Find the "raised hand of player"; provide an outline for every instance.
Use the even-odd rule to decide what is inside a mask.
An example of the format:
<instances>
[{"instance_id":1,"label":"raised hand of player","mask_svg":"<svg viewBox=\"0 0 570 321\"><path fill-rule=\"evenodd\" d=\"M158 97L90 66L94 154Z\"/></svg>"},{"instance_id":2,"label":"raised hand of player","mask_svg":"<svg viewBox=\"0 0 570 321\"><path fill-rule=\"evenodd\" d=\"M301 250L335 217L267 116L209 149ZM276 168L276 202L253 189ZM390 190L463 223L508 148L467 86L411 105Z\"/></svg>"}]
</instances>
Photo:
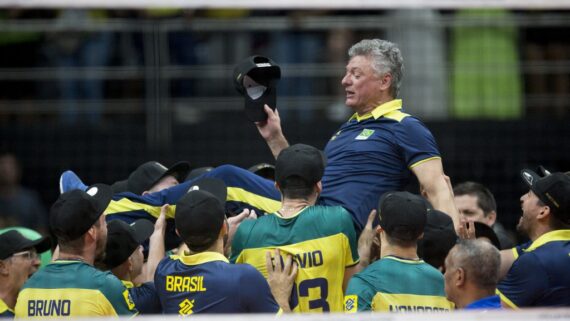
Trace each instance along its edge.
<instances>
[{"instance_id":1,"label":"raised hand of player","mask_svg":"<svg viewBox=\"0 0 570 321\"><path fill-rule=\"evenodd\" d=\"M242 222L247 219L257 219L257 215L254 210L244 209L241 213L235 216L228 218L227 223L228 221L228 238L224 248L225 254L229 254L231 248L231 244L238 228L241 223Z\"/></svg>"},{"instance_id":2,"label":"raised hand of player","mask_svg":"<svg viewBox=\"0 0 570 321\"><path fill-rule=\"evenodd\" d=\"M460 224L457 233L460 239L471 240L476 239L475 226L474 221L470 220L463 216L461 216L460 220Z\"/></svg>"},{"instance_id":3,"label":"raised hand of player","mask_svg":"<svg viewBox=\"0 0 570 321\"><path fill-rule=\"evenodd\" d=\"M358 243L358 251L360 259L359 267L362 268L366 267L370 262L372 254L372 249L374 245L375 230L373 227L373 223L376 216L376 210L372 210L369 215L367 222L359 238Z\"/></svg>"},{"instance_id":4,"label":"raised hand of player","mask_svg":"<svg viewBox=\"0 0 570 321\"><path fill-rule=\"evenodd\" d=\"M281 126L281 122L277 108L274 112L268 105L264 105L264 109L268 117L265 121L255 123L258 130L261 135L267 143L271 150L275 159L282 149L288 147L288 143L286 139L283 134Z\"/></svg>"},{"instance_id":5,"label":"raised hand of player","mask_svg":"<svg viewBox=\"0 0 570 321\"><path fill-rule=\"evenodd\" d=\"M272 293L276 301L283 310L285 312L290 312L289 298L291 294L292 288L298 271L298 267L290 254L283 260L280 254L280 250L275 248L273 258L270 251L266 251L266 267L268 275L267 279Z\"/></svg>"}]
</instances>

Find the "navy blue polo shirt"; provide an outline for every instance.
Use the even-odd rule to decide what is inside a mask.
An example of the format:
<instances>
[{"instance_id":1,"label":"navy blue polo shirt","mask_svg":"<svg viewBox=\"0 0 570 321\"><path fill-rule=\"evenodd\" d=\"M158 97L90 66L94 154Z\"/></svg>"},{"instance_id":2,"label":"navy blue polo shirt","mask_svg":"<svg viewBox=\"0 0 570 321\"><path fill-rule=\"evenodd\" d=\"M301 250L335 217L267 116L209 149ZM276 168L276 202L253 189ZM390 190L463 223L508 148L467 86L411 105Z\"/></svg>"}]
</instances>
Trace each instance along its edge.
<instances>
[{"instance_id":1,"label":"navy blue polo shirt","mask_svg":"<svg viewBox=\"0 0 570 321\"><path fill-rule=\"evenodd\" d=\"M401 100L393 100L377 107L370 113L362 116L354 115L334 134L326 146L325 151L327 158L327 164L322 181L323 189L321 196L321 204L342 206L352 213L358 229L361 230L366 223L370 211L376 207L379 198L383 193L404 188L412 175L411 168L425 161L441 157L433 135L421 121L403 112Z\"/></svg>"},{"instance_id":2,"label":"navy blue polo shirt","mask_svg":"<svg viewBox=\"0 0 570 321\"><path fill-rule=\"evenodd\" d=\"M570 265L570 230L556 230L544 234L531 243L528 247L514 252L519 254L505 278L499 283L497 292L504 303L513 308L523 307L570 306L570 273L568 273Z\"/></svg>"},{"instance_id":3,"label":"navy blue polo shirt","mask_svg":"<svg viewBox=\"0 0 570 321\"><path fill-rule=\"evenodd\" d=\"M155 287L161 302L163 313L184 316L201 313L276 313L280 310L271 293L267 282L261 273L249 264L232 264L221 254L213 252L203 252L198 254L166 257L159 264L155 273Z\"/></svg>"}]
</instances>

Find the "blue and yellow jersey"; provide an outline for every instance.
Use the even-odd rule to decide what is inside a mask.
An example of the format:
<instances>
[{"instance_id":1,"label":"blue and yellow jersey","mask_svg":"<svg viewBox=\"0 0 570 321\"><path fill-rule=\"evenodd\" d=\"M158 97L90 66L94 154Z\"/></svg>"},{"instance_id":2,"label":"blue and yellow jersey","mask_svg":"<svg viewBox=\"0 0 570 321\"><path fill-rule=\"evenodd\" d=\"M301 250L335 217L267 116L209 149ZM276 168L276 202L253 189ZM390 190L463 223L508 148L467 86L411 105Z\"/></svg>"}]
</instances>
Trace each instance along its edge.
<instances>
[{"instance_id":1,"label":"blue and yellow jersey","mask_svg":"<svg viewBox=\"0 0 570 321\"><path fill-rule=\"evenodd\" d=\"M0 318L13 318L14 316L14 311L8 307L2 299L0 299Z\"/></svg>"},{"instance_id":2,"label":"blue and yellow jersey","mask_svg":"<svg viewBox=\"0 0 570 321\"><path fill-rule=\"evenodd\" d=\"M570 230L556 230L544 234L524 247L514 248L516 259L505 278L499 283L497 291L504 303L513 308L521 307L570 306L570 273L568 273L570 265Z\"/></svg>"},{"instance_id":3,"label":"blue and yellow jersey","mask_svg":"<svg viewBox=\"0 0 570 321\"><path fill-rule=\"evenodd\" d=\"M80 261L55 261L36 272L24 285L18 297L15 309L16 318L38 318L55 317L112 316L125 316L138 314L126 288L112 273L100 271L92 266Z\"/></svg>"},{"instance_id":4,"label":"blue and yellow jersey","mask_svg":"<svg viewBox=\"0 0 570 321\"><path fill-rule=\"evenodd\" d=\"M309 206L292 217L284 218L277 213L261 217L256 220L247 220L241 223L233 239L231 261L237 263L247 263L253 266L267 277L266 264L266 252L275 248L279 248L283 256L291 254L299 267L290 304L294 312L310 312L343 311L343 291L342 286L345 269L358 263L358 256L355 231L351 216L343 207Z\"/></svg>"},{"instance_id":5,"label":"blue and yellow jersey","mask_svg":"<svg viewBox=\"0 0 570 321\"><path fill-rule=\"evenodd\" d=\"M202 313L246 313L250 312L265 313L275 313L280 310L271 293L268 284L259 272L249 265L237 265L229 264L228 260L221 254L213 252L203 252L198 254L166 257L159 263L155 275L155 284L164 314L177 314L183 316Z\"/></svg>"},{"instance_id":6,"label":"blue and yellow jersey","mask_svg":"<svg viewBox=\"0 0 570 321\"><path fill-rule=\"evenodd\" d=\"M410 260L398 258L394 256L385 256L351 278L345 296L345 311L351 313L359 311L404 312L427 311L447 311L452 309L453 304L446 299L443 274L422 260Z\"/></svg>"},{"instance_id":7,"label":"blue and yellow jersey","mask_svg":"<svg viewBox=\"0 0 570 321\"><path fill-rule=\"evenodd\" d=\"M356 226L360 231L364 227L371 209L376 207L379 197L387 191L400 190L407 185L409 179L412 174L410 169L423 162L440 156L434 137L422 122L415 118L402 112L402 100L394 100L379 106L370 113L362 116L355 115L334 134L326 146L325 151L328 161L322 181L323 187L320 203L326 205L340 205L347 209L354 217Z\"/></svg>"},{"instance_id":8,"label":"blue and yellow jersey","mask_svg":"<svg viewBox=\"0 0 570 321\"><path fill-rule=\"evenodd\" d=\"M158 295L154 286L154 282L147 282L140 285L136 286L131 282L123 280L120 281L125 285L128 290L133 303L140 314L160 314L162 311Z\"/></svg>"}]
</instances>

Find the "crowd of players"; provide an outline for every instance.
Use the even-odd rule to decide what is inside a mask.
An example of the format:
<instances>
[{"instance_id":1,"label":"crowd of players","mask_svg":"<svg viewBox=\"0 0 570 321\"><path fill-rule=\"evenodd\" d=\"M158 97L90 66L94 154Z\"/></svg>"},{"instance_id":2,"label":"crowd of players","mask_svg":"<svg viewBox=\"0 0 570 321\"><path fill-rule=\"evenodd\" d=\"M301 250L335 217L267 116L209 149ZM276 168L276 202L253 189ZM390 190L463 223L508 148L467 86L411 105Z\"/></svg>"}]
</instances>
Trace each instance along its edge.
<instances>
[{"instance_id":1,"label":"crowd of players","mask_svg":"<svg viewBox=\"0 0 570 321\"><path fill-rule=\"evenodd\" d=\"M349 51L350 58L342 84L346 92L346 105L356 113L333 135L323 151L304 144L289 145L282 132L278 112L266 106L267 120L255 124L276 158L272 180L232 165L190 171L190 165L184 161L167 168L155 161L142 164L127 179L111 185L99 184L87 186L71 170L62 174L60 181L61 194L50 210L50 229L56 239L52 262L39 268L38 254L51 248L47 237L32 240L13 230L0 235L0 315L20 318L56 316L106 316L165 313L186 316L199 313L245 313L394 311L449 311L455 309L489 309L549 306L570 306L570 276L565 272L570 264L570 175L558 172L522 170L520 175L530 190L520 198L522 214L518 227L531 241L514 247L496 220L496 205L492 194L482 185L468 181L453 187L444 172L435 140L427 128L417 119L404 112L401 100L396 99L403 74L403 60L398 47L387 41L376 39L359 41ZM417 194L401 191L413 173L421 186Z\"/></svg>"}]
</instances>

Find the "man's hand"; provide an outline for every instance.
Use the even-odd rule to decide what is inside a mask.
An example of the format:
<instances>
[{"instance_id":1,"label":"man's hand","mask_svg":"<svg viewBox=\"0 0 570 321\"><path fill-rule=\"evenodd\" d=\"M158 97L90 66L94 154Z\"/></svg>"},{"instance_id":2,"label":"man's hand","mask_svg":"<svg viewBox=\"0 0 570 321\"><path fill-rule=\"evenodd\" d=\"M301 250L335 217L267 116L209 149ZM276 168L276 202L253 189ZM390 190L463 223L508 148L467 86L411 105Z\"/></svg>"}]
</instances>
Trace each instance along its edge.
<instances>
[{"instance_id":1,"label":"man's hand","mask_svg":"<svg viewBox=\"0 0 570 321\"><path fill-rule=\"evenodd\" d=\"M476 239L475 226L474 221L468 219L463 216L460 219L460 225L457 232L460 239L468 240L472 240Z\"/></svg>"},{"instance_id":2,"label":"man's hand","mask_svg":"<svg viewBox=\"0 0 570 321\"><path fill-rule=\"evenodd\" d=\"M373 222L376 216L376 211L375 209L370 212L367 223L362 231L360 236L358 240L358 251L360 259L358 272L369 265L371 260L372 254L372 249L374 245L374 238L376 233L373 227Z\"/></svg>"},{"instance_id":3,"label":"man's hand","mask_svg":"<svg viewBox=\"0 0 570 321\"><path fill-rule=\"evenodd\" d=\"M281 122L277 108L274 112L268 105L264 105L264 109L268 117L265 121L255 123L258 130L261 135L267 143L271 150L275 158L276 158L282 150L289 146L287 141L283 134L281 126Z\"/></svg>"},{"instance_id":4,"label":"man's hand","mask_svg":"<svg viewBox=\"0 0 570 321\"><path fill-rule=\"evenodd\" d=\"M235 216L228 218L228 239L225 245L224 251L228 256L231 249L231 245L236 232L240 224L246 219L257 219L257 216L254 210L244 209L241 213Z\"/></svg>"},{"instance_id":5,"label":"man's hand","mask_svg":"<svg viewBox=\"0 0 570 321\"><path fill-rule=\"evenodd\" d=\"M289 300L296 275L297 275L298 269L297 264L293 260L291 255L287 255L283 266L279 249L275 249L273 259L270 251L266 251L266 267L268 275L267 281L268 281L271 291L276 301L284 312L291 312Z\"/></svg>"}]
</instances>

